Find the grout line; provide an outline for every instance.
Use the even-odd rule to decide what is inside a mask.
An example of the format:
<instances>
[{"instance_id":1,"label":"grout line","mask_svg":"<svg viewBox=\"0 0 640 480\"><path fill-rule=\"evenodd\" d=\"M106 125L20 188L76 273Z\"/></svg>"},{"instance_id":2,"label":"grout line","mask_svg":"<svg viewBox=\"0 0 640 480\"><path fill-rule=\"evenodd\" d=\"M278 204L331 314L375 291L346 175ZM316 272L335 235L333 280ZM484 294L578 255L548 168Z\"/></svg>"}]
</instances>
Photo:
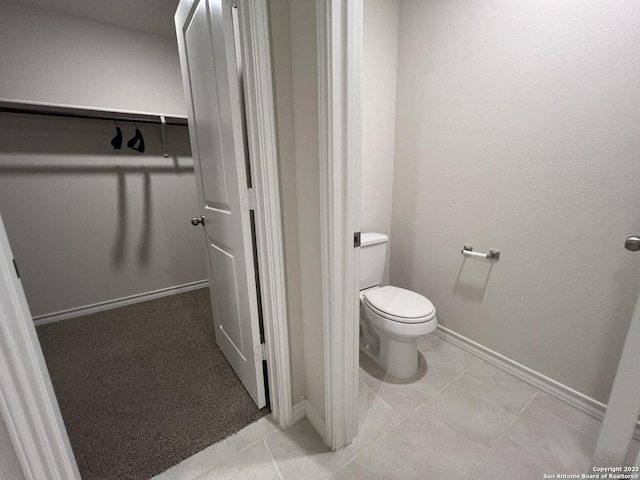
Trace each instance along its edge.
<instances>
[{"instance_id":1,"label":"grout line","mask_svg":"<svg viewBox=\"0 0 640 480\"><path fill-rule=\"evenodd\" d=\"M422 478L411 465L407 465L409 469L419 480L423 480L423 476Z\"/></svg>"},{"instance_id":2,"label":"grout line","mask_svg":"<svg viewBox=\"0 0 640 480\"><path fill-rule=\"evenodd\" d=\"M390 445L388 441L384 438L387 434L380 438L380 439L391 451L397 454L396 450ZM412 466L408 463L406 463L406 465L414 474L419 480L423 480L423 477L418 474Z\"/></svg>"},{"instance_id":3,"label":"grout line","mask_svg":"<svg viewBox=\"0 0 640 480\"><path fill-rule=\"evenodd\" d=\"M537 395L538 391L536 389L532 396L525 404L525 406L520 409L518 413L514 413L510 412L493 401L485 396L484 394L477 392L471 392L472 395L476 395L498 408L512 417L516 417L520 415L524 409L528 404ZM481 386L482 386L482 383L476 380L472 377L470 377L471 380ZM470 373L474 373L471 370Z\"/></svg>"},{"instance_id":4,"label":"grout line","mask_svg":"<svg viewBox=\"0 0 640 480\"><path fill-rule=\"evenodd\" d=\"M467 365L457 360L443 352L442 351L433 349L435 350L430 350L431 353L443 357L448 360L452 361L453 363L458 365L462 367L466 370L468 370L471 368ZM423 355L423 357L425 352L423 352L419 350ZM441 339L441 340L446 342L446 340ZM455 347L455 345L451 344L449 345L451 345ZM425 355L425 361L427 360ZM440 337L435 337L438 338Z\"/></svg>"},{"instance_id":5,"label":"grout line","mask_svg":"<svg viewBox=\"0 0 640 480\"><path fill-rule=\"evenodd\" d=\"M229 458L233 457L243 452L249 448L259 443L259 442L264 440L278 431L279 430L274 430L254 441L243 448L232 455L228 449L228 445L225 438L225 445L227 446L227 450ZM232 437L228 437L226 438L230 438Z\"/></svg>"},{"instance_id":6,"label":"grout line","mask_svg":"<svg viewBox=\"0 0 640 480\"><path fill-rule=\"evenodd\" d=\"M469 370L465 369L459 374L433 395L428 398L433 398L439 394L463 375ZM426 403L426 402L427 401L423 402Z\"/></svg>"},{"instance_id":7,"label":"grout line","mask_svg":"<svg viewBox=\"0 0 640 480\"><path fill-rule=\"evenodd\" d=\"M408 415L403 419L403 421L413 414L417 411L439 394L451 384L464 374L467 370L465 369L446 384L439 390L434 393L433 395L429 395L426 400L421 403Z\"/></svg>"},{"instance_id":8,"label":"grout line","mask_svg":"<svg viewBox=\"0 0 640 480\"><path fill-rule=\"evenodd\" d=\"M441 389L433 395L429 397L411 412L410 414L403 418L401 422L383 434L379 439L384 439L387 435L398 427L403 423L413 414L432 399L434 397L452 383L463 374L466 370L454 378ZM385 441L389 447L393 449L389 444Z\"/></svg>"},{"instance_id":9,"label":"grout line","mask_svg":"<svg viewBox=\"0 0 640 480\"><path fill-rule=\"evenodd\" d=\"M191 478L191 480L197 480L202 478L206 475L210 473L231 460L229 453L228 447L226 443L226 438L220 442L217 442L215 445L218 443L223 443L227 457L222 461L214 465L210 466L196 476Z\"/></svg>"},{"instance_id":10,"label":"grout line","mask_svg":"<svg viewBox=\"0 0 640 480\"><path fill-rule=\"evenodd\" d=\"M596 442L599 439L595 439L588 434L566 420L560 417L549 411L541 406L534 404L534 406L546 413L552 416L573 429L584 435L588 438ZM583 412L578 412L581 413ZM593 417L588 417L591 418Z\"/></svg>"},{"instance_id":11,"label":"grout line","mask_svg":"<svg viewBox=\"0 0 640 480\"><path fill-rule=\"evenodd\" d=\"M280 479L280 480L284 480L284 477L277 464L274 457L265 440L261 440L264 444L270 457L276 471Z\"/></svg>"},{"instance_id":12,"label":"grout line","mask_svg":"<svg viewBox=\"0 0 640 480\"><path fill-rule=\"evenodd\" d=\"M228 446L226 439L227 441L226 437L223 441L226 453L227 453L227 459L231 458L231 455ZM227 438L229 438L228 436Z\"/></svg>"},{"instance_id":13,"label":"grout line","mask_svg":"<svg viewBox=\"0 0 640 480\"><path fill-rule=\"evenodd\" d=\"M364 453L368 450L376 443L382 439L382 437L379 437L379 438L375 440L369 445L364 449L361 452L357 453L351 448L351 444L347 446L348 450L352 453L353 457L342 466L335 472L331 475L334 475L342 470L347 466L354 462L360 455Z\"/></svg>"},{"instance_id":14,"label":"grout line","mask_svg":"<svg viewBox=\"0 0 640 480\"><path fill-rule=\"evenodd\" d=\"M475 393L479 396L510 415L517 417L524 410L537 394L539 390L507 372L503 370L499 369L501 372L506 373L512 378L519 382L532 387L535 391L533 395L517 414L508 411L485 396L481 393ZM480 385L482 385L482 383L474 378L475 372L468 366L464 373L468 373L471 380ZM496 366L479 357L474 356L475 360L478 360L487 365L496 368ZM467 354L472 355L447 341L446 339L440 337L436 337ZM454 361L456 360L448 356L443 352L438 352Z\"/></svg>"},{"instance_id":15,"label":"grout line","mask_svg":"<svg viewBox=\"0 0 640 480\"><path fill-rule=\"evenodd\" d=\"M493 443L481 461L487 460L486 459L493 450L495 446L503 437L509 430L526 409L531 403L537 394L537 391L523 408L518 415L514 417L512 421L506 429L502 433ZM476 466L480 464L479 462Z\"/></svg>"},{"instance_id":16,"label":"grout line","mask_svg":"<svg viewBox=\"0 0 640 480\"><path fill-rule=\"evenodd\" d=\"M349 444L348 448L354 456L345 466L353 461L358 456L363 453L367 450L375 443L383 438L388 433L393 430L404 422L407 417L403 417L397 412L378 395L372 388L368 386L365 382L361 381L364 386L373 393L376 398L377 398L393 412L398 416L400 420L392 426L380 436L376 438L364 449L357 454Z\"/></svg>"},{"instance_id":17,"label":"grout line","mask_svg":"<svg viewBox=\"0 0 640 480\"><path fill-rule=\"evenodd\" d=\"M376 398L377 398L386 406L390 409L397 415L401 418L400 422L392 427L393 428L401 423L405 419L397 412L381 397L369 386L364 382L360 381L361 384L365 386L368 390L372 392Z\"/></svg>"}]
</instances>

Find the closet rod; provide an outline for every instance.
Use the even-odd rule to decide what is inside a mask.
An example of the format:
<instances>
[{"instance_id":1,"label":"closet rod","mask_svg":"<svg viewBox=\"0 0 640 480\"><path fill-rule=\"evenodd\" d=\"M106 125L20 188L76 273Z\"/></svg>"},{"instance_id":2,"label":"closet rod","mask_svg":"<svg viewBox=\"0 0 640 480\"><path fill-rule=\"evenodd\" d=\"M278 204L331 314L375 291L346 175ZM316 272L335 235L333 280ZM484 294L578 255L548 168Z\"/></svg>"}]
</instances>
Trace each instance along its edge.
<instances>
[{"instance_id":1,"label":"closet rod","mask_svg":"<svg viewBox=\"0 0 640 480\"><path fill-rule=\"evenodd\" d=\"M167 115L152 113L117 110L111 110L52 104L32 102L22 102L0 99L0 112L11 113L29 114L73 118L80 118L100 120L133 121L137 123L142 123L161 124L161 118L164 117L167 125L188 126L187 117Z\"/></svg>"}]
</instances>

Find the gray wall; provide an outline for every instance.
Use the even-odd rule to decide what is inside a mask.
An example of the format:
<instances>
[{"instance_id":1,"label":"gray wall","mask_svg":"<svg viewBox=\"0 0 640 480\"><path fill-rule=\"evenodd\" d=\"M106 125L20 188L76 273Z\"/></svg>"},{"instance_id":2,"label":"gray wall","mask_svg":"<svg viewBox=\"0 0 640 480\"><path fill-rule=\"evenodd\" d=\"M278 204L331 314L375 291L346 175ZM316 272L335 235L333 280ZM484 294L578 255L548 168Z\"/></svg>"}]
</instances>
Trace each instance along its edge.
<instances>
[{"instance_id":1,"label":"gray wall","mask_svg":"<svg viewBox=\"0 0 640 480\"><path fill-rule=\"evenodd\" d=\"M5 0L0 0L0 63L2 70L0 77L0 98L26 100L117 109L134 110L181 115L186 115L176 40L58 13Z\"/></svg>"},{"instance_id":2,"label":"gray wall","mask_svg":"<svg viewBox=\"0 0 640 480\"><path fill-rule=\"evenodd\" d=\"M397 70L400 0L365 0L363 7L362 111L361 225L362 232L377 232L391 235L393 187L393 169L395 138ZM390 256L388 255L384 279L384 283L388 282Z\"/></svg>"},{"instance_id":3,"label":"gray wall","mask_svg":"<svg viewBox=\"0 0 640 480\"><path fill-rule=\"evenodd\" d=\"M487 0L477 1L401 1L391 264L391 283L421 292L434 302L442 325L602 402L606 403L640 283L640 257L623 250L624 237L640 232L640 135L640 95L640 4L634 0L607 2L562 1L558 2ZM464 260L459 252L466 242L479 251L501 249L503 258L492 267L484 261Z\"/></svg>"},{"instance_id":4,"label":"gray wall","mask_svg":"<svg viewBox=\"0 0 640 480\"><path fill-rule=\"evenodd\" d=\"M287 291L287 309L289 324L292 388L292 400L294 404L303 399L305 395L305 366L303 346L303 327L300 264L298 241L298 217L296 183L295 131L293 114L292 69L291 47L288 0L269 0L270 33L275 106L277 123L277 142L279 166L281 203Z\"/></svg>"},{"instance_id":5,"label":"gray wall","mask_svg":"<svg viewBox=\"0 0 640 480\"><path fill-rule=\"evenodd\" d=\"M123 123L124 147L115 152L109 143L116 130L111 122L36 117L12 114L0 115L0 207L33 315L41 315L206 279L201 232L188 222L198 211L187 128L171 127L167 130L169 158L162 158L159 126L140 125L148 149L143 156L126 148L126 142L133 134L133 125ZM177 52L174 40L4 1L0 5L0 65L0 98L179 114L185 113Z\"/></svg>"},{"instance_id":6,"label":"gray wall","mask_svg":"<svg viewBox=\"0 0 640 480\"><path fill-rule=\"evenodd\" d=\"M324 369L324 337L321 288L320 209L319 176L318 117L316 31L316 13L314 0L293 0L289 2L290 9L293 109L296 176L296 197L298 216L298 239L301 280L301 300L303 320L303 343L306 395L310 405L323 420L325 413Z\"/></svg>"}]
</instances>

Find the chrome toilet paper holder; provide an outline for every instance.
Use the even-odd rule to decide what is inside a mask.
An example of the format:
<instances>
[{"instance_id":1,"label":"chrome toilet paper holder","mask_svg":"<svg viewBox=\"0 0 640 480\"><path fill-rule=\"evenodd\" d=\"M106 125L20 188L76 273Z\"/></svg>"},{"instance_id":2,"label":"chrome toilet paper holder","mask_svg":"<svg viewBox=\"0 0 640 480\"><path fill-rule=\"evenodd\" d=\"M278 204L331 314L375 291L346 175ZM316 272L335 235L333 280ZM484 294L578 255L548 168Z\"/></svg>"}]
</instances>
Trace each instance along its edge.
<instances>
[{"instance_id":1,"label":"chrome toilet paper holder","mask_svg":"<svg viewBox=\"0 0 640 480\"><path fill-rule=\"evenodd\" d=\"M491 261L498 261L500 258L500 251L496 250L491 250L487 253L474 252L473 247L465 244L461 252L464 256L469 257L476 257L485 259Z\"/></svg>"}]
</instances>

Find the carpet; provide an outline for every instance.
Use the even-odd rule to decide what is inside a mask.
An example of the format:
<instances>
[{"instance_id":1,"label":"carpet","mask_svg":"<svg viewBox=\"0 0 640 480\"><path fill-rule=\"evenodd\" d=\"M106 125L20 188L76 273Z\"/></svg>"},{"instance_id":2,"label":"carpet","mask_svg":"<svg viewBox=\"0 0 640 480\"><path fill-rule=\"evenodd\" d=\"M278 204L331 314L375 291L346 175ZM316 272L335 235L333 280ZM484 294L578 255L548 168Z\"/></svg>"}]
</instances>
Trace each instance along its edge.
<instances>
[{"instance_id":1,"label":"carpet","mask_svg":"<svg viewBox=\"0 0 640 480\"><path fill-rule=\"evenodd\" d=\"M184 459L240 430L268 413L268 408L257 408L216 344L208 289L201 289L89 315L39 326L37 330L57 398L83 480L145 480L169 468Z\"/></svg>"}]
</instances>

